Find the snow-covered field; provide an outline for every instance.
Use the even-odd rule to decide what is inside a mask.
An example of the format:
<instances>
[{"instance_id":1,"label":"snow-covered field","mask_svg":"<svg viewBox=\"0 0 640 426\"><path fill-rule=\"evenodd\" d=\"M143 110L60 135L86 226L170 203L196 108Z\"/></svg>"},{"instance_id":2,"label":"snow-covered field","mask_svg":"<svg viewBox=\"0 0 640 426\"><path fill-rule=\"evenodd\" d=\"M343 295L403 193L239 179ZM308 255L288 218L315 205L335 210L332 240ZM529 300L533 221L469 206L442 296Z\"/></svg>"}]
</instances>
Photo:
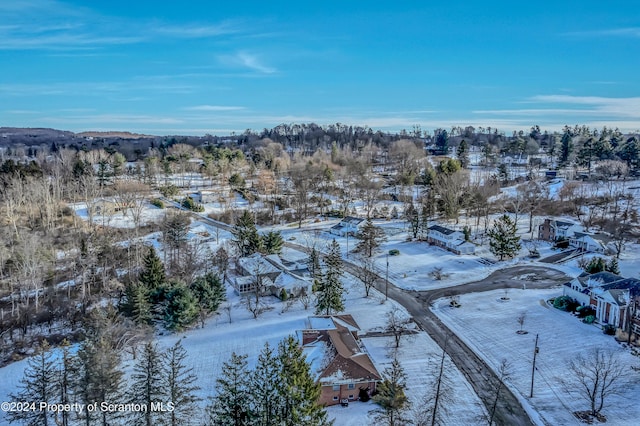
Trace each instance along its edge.
<instances>
[{"instance_id":1,"label":"snow-covered field","mask_svg":"<svg viewBox=\"0 0 640 426\"><path fill-rule=\"evenodd\" d=\"M640 366L639 359L610 336L604 335L598 326L584 324L580 320L565 312L560 311L546 304L547 299L561 294L560 288L545 290L512 290L508 293L509 301L499 299L505 294L502 290L460 295L461 308L450 308L447 300L441 299L434 305L434 312L481 357L496 370L503 358L509 361L512 377L508 384L525 405L530 405L538 413L542 422L549 425L561 425L580 424L571 412L588 409L588 404L567 393L557 379L570 377L566 365L577 354L589 354L596 347L613 349L629 367L629 374L634 380L623 395L610 397L602 413L608 418L609 425L635 425L640 415L640 406L635 402L640 392L640 376L630 368ZM534 394L533 398L529 398L531 379L532 360L536 333L539 335L539 353L537 357ZM521 335L515 332L520 328L516 318L523 312L527 312L524 327L528 334Z\"/></svg>"}]
</instances>

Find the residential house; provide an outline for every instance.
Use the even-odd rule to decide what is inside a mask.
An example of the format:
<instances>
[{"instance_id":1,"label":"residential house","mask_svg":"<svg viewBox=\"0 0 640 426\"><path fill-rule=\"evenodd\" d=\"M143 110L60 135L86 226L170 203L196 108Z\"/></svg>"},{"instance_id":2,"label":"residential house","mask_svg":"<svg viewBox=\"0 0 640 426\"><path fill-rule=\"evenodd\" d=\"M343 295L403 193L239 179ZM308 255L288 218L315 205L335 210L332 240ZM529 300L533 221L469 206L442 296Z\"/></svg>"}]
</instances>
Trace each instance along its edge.
<instances>
[{"instance_id":1,"label":"residential house","mask_svg":"<svg viewBox=\"0 0 640 426\"><path fill-rule=\"evenodd\" d=\"M569 245L583 251L596 253L600 253L604 254L605 250L605 246L602 241L595 238L594 235L583 232L575 231L573 235L569 237Z\"/></svg>"},{"instance_id":2,"label":"residential house","mask_svg":"<svg viewBox=\"0 0 640 426\"><path fill-rule=\"evenodd\" d=\"M608 272L601 272L593 274L584 274L564 284L563 294L571 297L578 301L581 305L594 307L596 319L600 324L610 324L623 329L627 327L627 312L633 292L640 291L640 280L633 278L627 278Z\"/></svg>"},{"instance_id":3,"label":"residential house","mask_svg":"<svg viewBox=\"0 0 640 426\"><path fill-rule=\"evenodd\" d=\"M337 224L332 226L329 230L330 233L341 236L352 235L352 236L358 234L361 228L365 224L364 219L351 216L346 216Z\"/></svg>"},{"instance_id":4,"label":"residential house","mask_svg":"<svg viewBox=\"0 0 640 426\"><path fill-rule=\"evenodd\" d=\"M584 231L584 227L578 224L569 221L565 221L548 218L539 226L538 239L546 241L553 241L568 240L570 246L576 249L588 252L605 253L605 245L595 235Z\"/></svg>"},{"instance_id":5,"label":"residential house","mask_svg":"<svg viewBox=\"0 0 640 426\"><path fill-rule=\"evenodd\" d=\"M454 230L438 225L433 225L428 228L427 243L440 247L457 254L474 254L475 250L475 245L465 240L464 232Z\"/></svg>"},{"instance_id":6,"label":"residential house","mask_svg":"<svg viewBox=\"0 0 640 426\"><path fill-rule=\"evenodd\" d=\"M564 221L548 218L539 226L538 240L550 241L567 240L574 235L575 232L583 232L584 230L582 226L568 221Z\"/></svg>"},{"instance_id":7,"label":"residential house","mask_svg":"<svg viewBox=\"0 0 640 426\"><path fill-rule=\"evenodd\" d=\"M303 350L310 365L312 373L321 385L320 403L327 406L355 401L365 392L370 397L375 391L378 383L383 379L367 353L358 337L359 326L350 314L329 316L313 316L308 318L306 329L300 331Z\"/></svg>"},{"instance_id":8,"label":"residential house","mask_svg":"<svg viewBox=\"0 0 640 426\"><path fill-rule=\"evenodd\" d=\"M255 293L257 287L262 288L261 295L272 295L278 297L282 296L282 290L286 291L287 296L294 297L298 297L305 294L310 294L312 285L310 280L287 269L277 255L273 255L265 256L259 253L248 256L239 258L236 262L236 271L239 275L231 280L236 293L240 295Z\"/></svg>"}]
</instances>

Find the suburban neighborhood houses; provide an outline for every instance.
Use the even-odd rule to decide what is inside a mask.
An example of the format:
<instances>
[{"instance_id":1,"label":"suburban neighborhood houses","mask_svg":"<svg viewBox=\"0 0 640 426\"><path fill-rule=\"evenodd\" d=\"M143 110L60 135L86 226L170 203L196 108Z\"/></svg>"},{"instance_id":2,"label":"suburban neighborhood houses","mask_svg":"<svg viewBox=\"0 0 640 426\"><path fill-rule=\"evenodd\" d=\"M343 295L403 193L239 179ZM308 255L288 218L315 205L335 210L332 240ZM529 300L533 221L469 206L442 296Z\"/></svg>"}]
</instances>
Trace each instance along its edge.
<instances>
[{"instance_id":1,"label":"suburban neighborhood houses","mask_svg":"<svg viewBox=\"0 0 640 426\"><path fill-rule=\"evenodd\" d=\"M613 393L593 409L578 395L581 366L604 364L635 372L640 344L640 233L638 221L640 182L630 175L624 151L617 160L597 160L598 178L589 179L588 170L543 170L562 158L547 159L551 137L508 136L462 129L446 135L442 129L427 138L391 136L377 144L364 133L358 144L313 142L314 151L282 136L292 130L283 128L263 137L254 135L216 142L156 140L129 162L103 148L51 152L49 147L32 148L33 159L23 150L1 151L8 158L0 167L4 245L0 250L1 372L7 386L0 399L27 398L20 381L41 367L34 363L48 355L60 376L66 349L83 371L96 375L97 354L111 357L112 374L121 378L112 391L137 401L145 384L165 399L169 383L151 384L151 375L166 381L164 374L141 374L145 360L166 371L172 361L159 353L182 353L181 371L190 371L193 404L217 425L229 424L228 410L256 419L265 413L260 392L270 391L282 418L308 417L313 425L383 424L391 415L425 424L571 424L582 419L622 424L640 415L640 411L615 395L640 393L640 380L611 371ZM55 193L49 173L72 163L65 191ZM637 140L607 131L607 140L620 138L631 152ZM532 152L501 155L526 139ZM588 137L568 131L555 136L579 143ZM237 407L227 406L238 391L245 395ZM68 424L98 420L77 415ZM88 399L77 386L74 397ZM0 423L13 418L0 413Z\"/></svg>"}]
</instances>

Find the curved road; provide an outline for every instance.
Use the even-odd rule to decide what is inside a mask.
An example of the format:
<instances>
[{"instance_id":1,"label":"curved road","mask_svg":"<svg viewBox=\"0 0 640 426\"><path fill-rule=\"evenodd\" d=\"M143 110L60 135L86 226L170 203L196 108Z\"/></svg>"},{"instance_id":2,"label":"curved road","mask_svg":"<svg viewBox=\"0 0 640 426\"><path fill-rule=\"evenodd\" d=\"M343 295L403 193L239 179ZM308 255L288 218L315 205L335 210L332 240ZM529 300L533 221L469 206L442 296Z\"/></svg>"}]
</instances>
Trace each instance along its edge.
<instances>
[{"instance_id":1,"label":"curved road","mask_svg":"<svg viewBox=\"0 0 640 426\"><path fill-rule=\"evenodd\" d=\"M375 288L384 294L386 290L389 297L402 305L412 316L417 325L427 333L438 345L444 349L458 369L462 372L490 413L500 379L493 370L479 357L428 308L435 300L448 296L506 288L522 288L524 284L528 288L550 288L568 281L569 277L557 270L542 266L527 266L511 267L496 271L485 279L448 288L420 291L407 291L399 288L390 281L387 289L384 280L379 274ZM529 426L534 424L516 397L507 387L502 387L494 418L495 425L522 426ZM212 225L230 231L232 227L204 216L193 215ZM361 268L353 263L344 261L345 271L353 275ZM286 241L283 245L304 252L310 251L308 247Z\"/></svg>"},{"instance_id":2,"label":"curved road","mask_svg":"<svg viewBox=\"0 0 640 426\"><path fill-rule=\"evenodd\" d=\"M522 288L524 283L529 288L550 288L568 281L569 277L559 271L542 266L528 266L511 267L496 271L483 280L447 288L424 291L407 291L399 288L390 281L387 289L385 289L385 279L379 276L375 288L382 293L388 292L388 297L400 303L412 316L414 320L449 356L456 366L464 375L489 412L492 408L499 379L495 372L437 317L429 308L433 301L446 296L508 288ZM535 425L516 397L507 387L503 387L496 408L493 423L497 425L518 426ZM350 262L344 261L345 271L353 275L361 268ZM285 246L306 252L310 249L286 241Z\"/></svg>"}]
</instances>

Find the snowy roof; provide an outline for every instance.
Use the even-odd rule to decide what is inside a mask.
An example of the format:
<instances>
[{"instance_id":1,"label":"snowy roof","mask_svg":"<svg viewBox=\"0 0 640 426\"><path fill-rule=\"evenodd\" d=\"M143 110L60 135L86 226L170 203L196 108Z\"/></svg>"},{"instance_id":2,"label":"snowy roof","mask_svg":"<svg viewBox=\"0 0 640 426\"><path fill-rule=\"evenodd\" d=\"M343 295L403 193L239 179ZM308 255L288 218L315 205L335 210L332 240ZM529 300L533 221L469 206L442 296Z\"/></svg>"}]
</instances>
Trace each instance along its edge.
<instances>
[{"instance_id":1,"label":"snowy roof","mask_svg":"<svg viewBox=\"0 0 640 426\"><path fill-rule=\"evenodd\" d=\"M281 272L278 268L268 261L259 253L256 253L247 257L242 257L237 260L238 264L246 271L252 274L264 274L276 272Z\"/></svg>"},{"instance_id":2,"label":"snowy roof","mask_svg":"<svg viewBox=\"0 0 640 426\"><path fill-rule=\"evenodd\" d=\"M353 225L357 225L364 221L364 219L351 216L347 216L343 218L341 222Z\"/></svg>"},{"instance_id":3,"label":"snowy roof","mask_svg":"<svg viewBox=\"0 0 640 426\"><path fill-rule=\"evenodd\" d=\"M457 231L438 225L432 225L427 229L441 233L445 235L449 235L454 233Z\"/></svg>"},{"instance_id":4,"label":"snowy roof","mask_svg":"<svg viewBox=\"0 0 640 426\"><path fill-rule=\"evenodd\" d=\"M340 382L349 383L376 380L381 380L381 376L367 354L363 352L351 329L360 330L351 315L341 315L339 316L314 316L308 318L309 331L318 333L316 339L304 345L307 359L315 368L313 371L322 383L332 384ZM327 349L323 349L323 360L318 360L318 354L321 349L320 342L325 342Z\"/></svg>"}]
</instances>

